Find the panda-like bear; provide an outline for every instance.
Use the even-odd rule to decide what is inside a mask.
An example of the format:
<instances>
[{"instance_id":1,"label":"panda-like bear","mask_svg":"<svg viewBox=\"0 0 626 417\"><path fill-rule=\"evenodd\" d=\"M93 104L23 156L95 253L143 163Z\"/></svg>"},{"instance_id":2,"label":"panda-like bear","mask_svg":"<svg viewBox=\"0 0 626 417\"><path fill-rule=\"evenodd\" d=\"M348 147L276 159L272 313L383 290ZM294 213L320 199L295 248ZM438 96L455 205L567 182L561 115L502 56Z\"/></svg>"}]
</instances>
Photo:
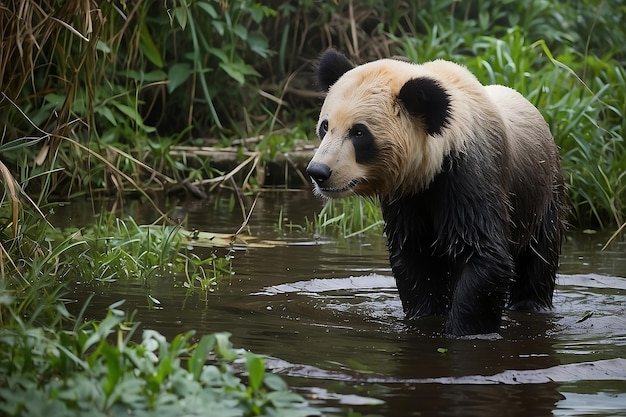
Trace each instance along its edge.
<instances>
[{"instance_id":1,"label":"panda-like bear","mask_svg":"<svg viewBox=\"0 0 626 417\"><path fill-rule=\"evenodd\" d=\"M456 336L499 332L503 308L517 310L542 310L551 308L561 244L566 222L567 201L557 149L545 120L534 106L514 90L500 85L483 86L472 73L460 65L444 60L415 64L392 59L384 59L356 66L342 54L332 49L322 55L317 68L317 80L320 88L327 91L316 128L321 142L307 168L317 194L329 199L352 195L377 196L381 204L392 270L407 318L447 314L445 333Z\"/></svg>"}]
</instances>

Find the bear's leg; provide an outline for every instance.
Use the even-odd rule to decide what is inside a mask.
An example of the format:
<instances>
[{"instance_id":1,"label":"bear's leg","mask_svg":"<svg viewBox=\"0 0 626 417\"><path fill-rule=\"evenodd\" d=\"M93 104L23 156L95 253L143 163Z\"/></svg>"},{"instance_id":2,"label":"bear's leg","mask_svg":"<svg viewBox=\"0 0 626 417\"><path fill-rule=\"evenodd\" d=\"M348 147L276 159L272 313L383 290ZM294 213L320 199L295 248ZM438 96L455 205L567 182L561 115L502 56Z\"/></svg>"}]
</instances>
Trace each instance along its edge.
<instances>
[{"instance_id":1,"label":"bear's leg","mask_svg":"<svg viewBox=\"0 0 626 417\"><path fill-rule=\"evenodd\" d=\"M397 287L407 320L433 315L442 315L447 312L449 303L449 275L446 263L434 257L420 255L415 251L405 247L403 251L399 251L394 255L392 251L390 258L392 268L396 281Z\"/></svg>"},{"instance_id":2,"label":"bear's leg","mask_svg":"<svg viewBox=\"0 0 626 417\"><path fill-rule=\"evenodd\" d=\"M436 262L424 262L417 275L412 282L400 282L396 280L397 285L402 301L407 320L434 315L442 315L447 312L449 303L448 285L448 281L444 268L439 268Z\"/></svg>"},{"instance_id":3,"label":"bear's leg","mask_svg":"<svg viewBox=\"0 0 626 417\"><path fill-rule=\"evenodd\" d=\"M513 278L512 262L505 260L494 260L490 261L481 259L476 255L462 266L455 283L450 310L446 324L445 333L455 336L496 333L500 331L501 316L506 300L507 293Z\"/></svg>"},{"instance_id":4,"label":"bear's leg","mask_svg":"<svg viewBox=\"0 0 626 417\"><path fill-rule=\"evenodd\" d=\"M512 310L531 311L538 311L551 309L561 244L562 224L559 220L559 210L556 204L552 203L533 234L528 245L523 249L515 261L516 281L512 287L509 302L507 307Z\"/></svg>"}]
</instances>

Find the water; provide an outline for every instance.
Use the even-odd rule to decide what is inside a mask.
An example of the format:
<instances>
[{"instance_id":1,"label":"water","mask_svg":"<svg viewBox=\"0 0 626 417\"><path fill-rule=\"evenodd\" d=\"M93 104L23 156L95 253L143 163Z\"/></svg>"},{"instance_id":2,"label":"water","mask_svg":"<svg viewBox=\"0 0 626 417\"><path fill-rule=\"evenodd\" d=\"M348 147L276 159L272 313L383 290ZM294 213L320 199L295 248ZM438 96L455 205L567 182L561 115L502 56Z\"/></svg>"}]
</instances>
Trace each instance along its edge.
<instances>
[{"instance_id":1,"label":"water","mask_svg":"<svg viewBox=\"0 0 626 417\"><path fill-rule=\"evenodd\" d=\"M94 318L102 317L105 307L123 298L127 309L137 311L136 319L168 336L194 329L198 336L215 331L230 331L234 345L267 356L267 365L312 402L330 412L344 413L350 408L362 413L394 416L626 416L626 242L615 242L607 251L599 252L608 235L571 234L564 247L554 311L547 313L508 313L504 319L500 337L453 339L441 335L442 319L434 318L405 322L388 263L384 237L378 236L340 241L313 237L307 232L277 230L279 212L293 224L302 225L321 208L321 202L311 198L309 192L269 194L259 200L249 222L249 233L256 238L254 246L235 252L232 280L220 284L206 299L197 292L189 296L173 277L154 278L148 282L117 282L110 284L76 284L76 307L91 293L96 293L88 312ZM232 232L238 229L244 216L223 199L182 205L172 208L174 216L187 218L187 228L216 232ZM83 205L72 204L58 213L71 226L91 222ZM153 215L146 206L133 202L125 206L126 214L148 221ZM149 303L148 294L161 304Z\"/></svg>"}]
</instances>

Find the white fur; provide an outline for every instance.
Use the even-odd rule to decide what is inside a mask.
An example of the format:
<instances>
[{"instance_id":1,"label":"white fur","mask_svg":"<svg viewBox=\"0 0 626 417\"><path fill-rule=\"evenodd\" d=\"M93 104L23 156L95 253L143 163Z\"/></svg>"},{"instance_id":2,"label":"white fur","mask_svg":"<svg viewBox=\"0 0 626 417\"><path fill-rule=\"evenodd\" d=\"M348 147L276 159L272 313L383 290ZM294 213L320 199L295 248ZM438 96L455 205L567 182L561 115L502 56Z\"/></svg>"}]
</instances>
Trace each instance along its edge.
<instances>
[{"instance_id":1,"label":"white fur","mask_svg":"<svg viewBox=\"0 0 626 417\"><path fill-rule=\"evenodd\" d=\"M497 136L503 143L487 145L508 153L509 146L523 148L530 145L508 143L511 137L532 137L538 135L550 138L550 133L539 112L518 93L506 87L481 85L472 73L460 65L444 60L438 60L422 64L415 64L389 59L383 59L358 66L344 74L329 90L320 113L318 128L324 119L330 125L312 161L328 165L333 172L324 190L316 186L316 193L330 197L339 197L352 194L394 197L417 192L427 187L442 168L443 159L452 151L464 152L468 145L479 146L484 139L486 129L501 131ZM420 121L406 111L398 100L398 93L407 80L424 76L436 80L450 96L450 119L439 135L429 136ZM365 165L356 163L354 148L348 137L348 131L356 122L368 126L381 150L380 161ZM514 126L517 134L513 135L509 126Z\"/></svg>"}]
</instances>

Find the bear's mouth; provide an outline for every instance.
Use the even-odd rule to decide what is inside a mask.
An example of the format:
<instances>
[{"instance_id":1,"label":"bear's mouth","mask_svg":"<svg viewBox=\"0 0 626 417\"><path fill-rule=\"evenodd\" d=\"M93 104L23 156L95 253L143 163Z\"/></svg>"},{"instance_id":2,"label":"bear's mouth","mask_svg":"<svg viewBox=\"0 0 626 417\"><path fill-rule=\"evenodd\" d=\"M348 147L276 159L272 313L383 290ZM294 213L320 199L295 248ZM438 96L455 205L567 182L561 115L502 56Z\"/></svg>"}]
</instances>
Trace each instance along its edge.
<instances>
[{"instance_id":1,"label":"bear's mouth","mask_svg":"<svg viewBox=\"0 0 626 417\"><path fill-rule=\"evenodd\" d=\"M358 177L349 181L345 186L341 187L323 187L318 184L314 182L315 188L315 192L320 195L324 197L331 198L339 198L344 197L350 195L354 193L354 188L362 181Z\"/></svg>"}]
</instances>

